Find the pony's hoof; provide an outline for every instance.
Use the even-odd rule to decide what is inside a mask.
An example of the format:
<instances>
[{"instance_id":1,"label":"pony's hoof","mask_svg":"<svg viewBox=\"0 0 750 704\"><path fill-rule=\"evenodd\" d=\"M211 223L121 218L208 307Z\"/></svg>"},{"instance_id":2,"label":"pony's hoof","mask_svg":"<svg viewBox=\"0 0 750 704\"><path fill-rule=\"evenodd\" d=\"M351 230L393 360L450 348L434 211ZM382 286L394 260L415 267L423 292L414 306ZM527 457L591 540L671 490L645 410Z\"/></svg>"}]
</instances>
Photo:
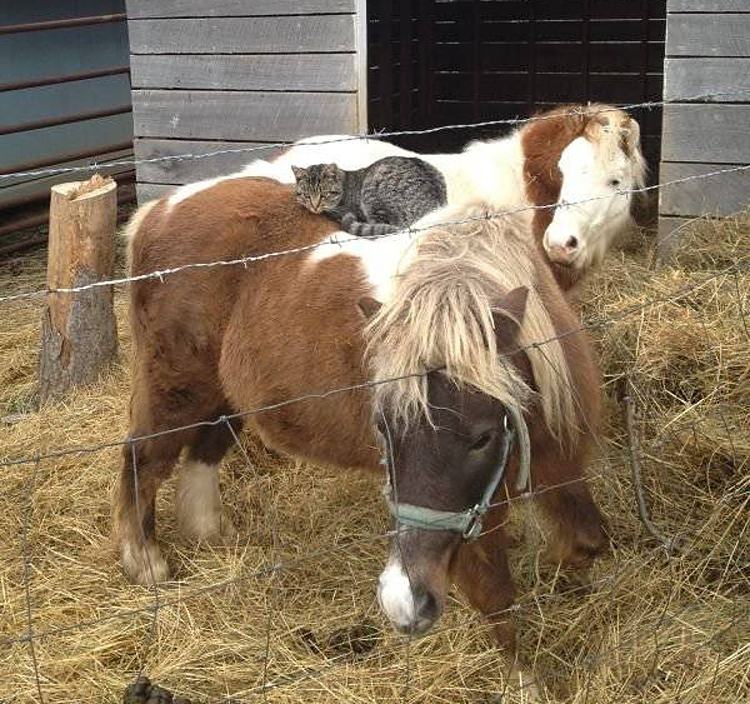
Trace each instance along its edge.
<instances>
[{"instance_id":1,"label":"pony's hoof","mask_svg":"<svg viewBox=\"0 0 750 704\"><path fill-rule=\"evenodd\" d=\"M154 543L144 548L140 546L136 547L125 544L122 550L122 563L125 571L132 583L150 587L155 583L167 582L170 577L170 570L159 549Z\"/></svg>"},{"instance_id":2,"label":"pony's hoof","mask_svg":"<svg viewBox=\"0 0 750 704\"><path fill-rule=\"evenodd\" d=\"M237 537L237 530L232 522L227 517L223 511L213 529L202 535L192 535L193 539L207 543L212 546L218 548L233 545Z\"/></svg>"},{"instance_id":3,"label":"pony's hoof","mask_svg":"<svg viewBox=\"0 0 750 704\"><path fill-rule=\"evenodd\" d=\"M218 526L209 534L201 538L211 545L217 547L232 545L236 541L237 532L232 522L223 511L218 520Z\"/></svg>"}]
</instances>

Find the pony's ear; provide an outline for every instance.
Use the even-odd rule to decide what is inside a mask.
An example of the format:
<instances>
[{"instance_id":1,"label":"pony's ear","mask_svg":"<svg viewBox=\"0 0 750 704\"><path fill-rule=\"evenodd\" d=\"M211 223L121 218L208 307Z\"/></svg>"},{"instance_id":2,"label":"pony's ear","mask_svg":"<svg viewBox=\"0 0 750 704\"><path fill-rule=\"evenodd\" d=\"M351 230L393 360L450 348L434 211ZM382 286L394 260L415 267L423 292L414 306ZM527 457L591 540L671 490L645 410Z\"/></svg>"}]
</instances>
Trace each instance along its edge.
<instances>
[{"instance_id":1,"label":"pony's ear","mask_svg":"<svg viewBox=\"0 0 750 704\"><path fill-rule=\"evenodd\" d=\"M631 156L637 153L640 147L640 125L635 119L630 118L627 122L621 129L623 137L624 150L627 156Z\"/></svg>"},{"instance_id":2,"label":"pony's ear","mask_svg":"<svg viewBox=\"0 0 750 704\"><path fill-rule=\"evenodd\" d=\"M519 286L506 293L498 302L495 308L498 312L511 319L519 326L522 324L525 312L529 290L526 286Z\"/></svg>"},{"instance_id":3,"label":"pony's ear","mask_svg":"<svg viewBox=\"0 0 750 704\"><path fill-rule=\"evenodd\" d=\"M372 318L379 311L383 304L369 296L362 296L358 302L358 306L364 317L368 320Z\"/></svg>"},{"instance_id":4,"label":"pony's ear","mask_svg":"<svg viewBox=\"0 0 750 704\"><path fill-rule=\"evenodd\" d=\"M497 303L493 309L492 314L498 346L502 347L512 342L515 338L522 324L525 312L529 290L524 285L507 292Z\"/></svg>"}]
</instances>

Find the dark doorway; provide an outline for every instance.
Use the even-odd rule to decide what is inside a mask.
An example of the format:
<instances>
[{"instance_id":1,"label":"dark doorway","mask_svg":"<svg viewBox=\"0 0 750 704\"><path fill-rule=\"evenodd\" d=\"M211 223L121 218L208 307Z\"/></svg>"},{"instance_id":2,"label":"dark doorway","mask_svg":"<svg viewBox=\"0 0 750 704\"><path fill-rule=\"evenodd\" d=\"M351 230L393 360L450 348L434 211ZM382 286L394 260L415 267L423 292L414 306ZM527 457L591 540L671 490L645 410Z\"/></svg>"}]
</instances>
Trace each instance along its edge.
<instances>
[{"instance_id":1,"label":"dark doorway","mask_svg":"<svg viewBox=\"0 0 750 704\"><path fill-rule=\"evenodd\" d=\"M626 104L662 99L666 0L374 0L368 3L368 91L369 125L371 130L399 130L422 129L449 124L522 117L561 103L591 101ZM431 150L456 151L472 139L497 135L508 130L496 126L443 131L428 135L403 136L394 140L403 146L421 151ZM654 173L659 161L661 109L631 111L641 124L645 152Z\"/></svg>"}]
</instances>

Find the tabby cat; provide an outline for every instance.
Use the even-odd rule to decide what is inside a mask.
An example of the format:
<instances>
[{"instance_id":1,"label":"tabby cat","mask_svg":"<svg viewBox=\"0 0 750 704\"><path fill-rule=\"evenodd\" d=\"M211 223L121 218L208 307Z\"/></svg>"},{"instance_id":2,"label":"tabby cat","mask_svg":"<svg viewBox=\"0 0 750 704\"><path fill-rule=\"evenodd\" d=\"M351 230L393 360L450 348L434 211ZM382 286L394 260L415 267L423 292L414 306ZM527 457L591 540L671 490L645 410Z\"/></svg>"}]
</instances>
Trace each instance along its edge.
<instances>
[{"instance_id":1,"label":"tabby cat","mask_svg":"<svg viewBox=\"0 0 750 704\"><path fill-rule=\"evenodd\" d=\"M312 212L325 214L340 223L343 229L356 236L377 237L406 228L426 214L446 204L446 184L442 174L430 164L418 158L393 156L384 158L360 170L346 171L333 164L319 164L304 168L292 166L296 181L296 196L299 203Z\"/></svg>"}]
</instances>

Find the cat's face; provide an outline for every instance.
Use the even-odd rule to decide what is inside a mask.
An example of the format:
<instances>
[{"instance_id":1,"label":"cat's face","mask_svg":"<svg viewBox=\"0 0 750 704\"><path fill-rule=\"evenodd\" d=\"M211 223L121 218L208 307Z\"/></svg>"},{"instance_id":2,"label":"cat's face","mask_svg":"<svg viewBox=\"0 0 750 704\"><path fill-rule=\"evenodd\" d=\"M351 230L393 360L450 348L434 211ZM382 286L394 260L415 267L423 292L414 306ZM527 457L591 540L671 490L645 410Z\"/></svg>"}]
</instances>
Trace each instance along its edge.
<instances>
[{"instance_id":1,"label":"cat's face","mask_svg":"<svg viewBox=\"0 0 750 704\"><path fill-rule=\"evenodd\" d=\"M343 172L334 164L321 164L303 168L292 166L296 181L296 198L301 205L315 213L319 213L334 209L340 202L343 196Z\"/></svg>"}]
</instances>

